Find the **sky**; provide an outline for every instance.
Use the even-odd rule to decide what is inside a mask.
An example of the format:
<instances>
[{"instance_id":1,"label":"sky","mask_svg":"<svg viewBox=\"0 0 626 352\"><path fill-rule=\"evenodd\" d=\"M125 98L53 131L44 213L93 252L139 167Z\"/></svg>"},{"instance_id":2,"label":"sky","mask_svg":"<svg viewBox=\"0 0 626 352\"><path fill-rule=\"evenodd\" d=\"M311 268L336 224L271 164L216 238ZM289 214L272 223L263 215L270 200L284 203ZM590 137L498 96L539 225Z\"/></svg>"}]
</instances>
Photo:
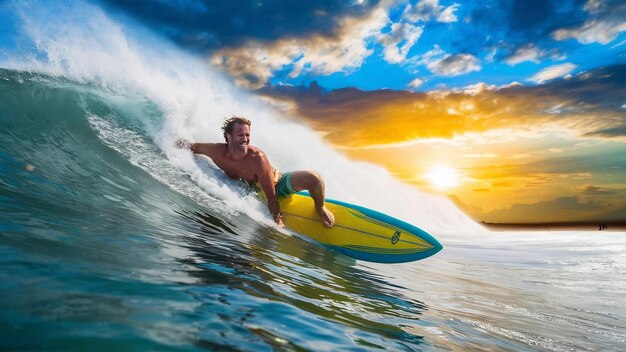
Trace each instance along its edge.
<instances>
[{"instance_id":1,"label":"sky","mask_svg":"<svg viewBox=\"0 0 626 352\"><path fill-rule=\"evenodd\" d=\"M477 221L515 223L626 220L626 2L607 0L530 0L464 1L424 0L414 1L320 0L300 1L164 0L142 1L100 0L99 4L110 13L137 21L225 73L237 85L254 93L293 119L309 125L340 152L353 159L381 165L403 181L428 192L448 196Z\"/></svg>"}]
</instances>

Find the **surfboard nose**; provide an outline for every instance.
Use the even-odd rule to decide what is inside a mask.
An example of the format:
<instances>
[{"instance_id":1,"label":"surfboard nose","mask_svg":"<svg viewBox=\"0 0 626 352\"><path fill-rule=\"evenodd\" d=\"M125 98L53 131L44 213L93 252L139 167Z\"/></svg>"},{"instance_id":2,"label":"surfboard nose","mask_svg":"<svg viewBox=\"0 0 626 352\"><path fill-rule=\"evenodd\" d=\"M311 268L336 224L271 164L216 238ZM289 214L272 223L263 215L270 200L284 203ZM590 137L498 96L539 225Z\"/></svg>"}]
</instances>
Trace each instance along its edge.
<instances>
[{"instance_id":1,"label":"surfboard nose","mask_svg":"<svg viewBox=\"0 0 626 352\"><path fill-rule=\"evenodd\" d=\"M434 247L428 251L428 256L431 256L437 253L443 249L443 246L438 240L431 236L428 236L431 238L426 240Z\"/></svg>"}]
</instances>

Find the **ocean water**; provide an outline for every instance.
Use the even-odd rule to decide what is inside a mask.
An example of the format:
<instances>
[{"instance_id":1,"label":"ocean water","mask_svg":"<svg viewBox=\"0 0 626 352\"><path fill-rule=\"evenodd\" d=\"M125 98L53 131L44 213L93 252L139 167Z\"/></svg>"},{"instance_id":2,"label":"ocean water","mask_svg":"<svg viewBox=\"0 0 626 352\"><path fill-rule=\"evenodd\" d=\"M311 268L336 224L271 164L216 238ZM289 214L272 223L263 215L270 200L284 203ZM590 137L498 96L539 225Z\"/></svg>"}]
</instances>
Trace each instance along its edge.
<instances>
[{"instance_id":1,"label":"ocean water","mask_svg":"<svg viewBox=\"0 0 626 352\"><path fill-rule=\"evenodd\" d=\"M287 350L337 351L342 350L475 350L620 351L626 348L626 232L489 232L474 222L445 199L425 194L392 178L383 168L347 160L315 133L266 103L236 89L202 60L179 51L127 19L113 17L92 3L6 2L0 8L17 43L0 58L0 350L100 351L121 350L240 350L244 351ZM253 143L266 151L274 165L283 170L308 168L319 171L326 180L329 196L380 210L424 228L440 240L445 249L433 257L413 263L386 265L356 261L274 226L262 202L222 174L208 161L172 147L175 138L220 141L219 123L230 114L245 114L253 120Z\"/></svg>"}]
</instances>

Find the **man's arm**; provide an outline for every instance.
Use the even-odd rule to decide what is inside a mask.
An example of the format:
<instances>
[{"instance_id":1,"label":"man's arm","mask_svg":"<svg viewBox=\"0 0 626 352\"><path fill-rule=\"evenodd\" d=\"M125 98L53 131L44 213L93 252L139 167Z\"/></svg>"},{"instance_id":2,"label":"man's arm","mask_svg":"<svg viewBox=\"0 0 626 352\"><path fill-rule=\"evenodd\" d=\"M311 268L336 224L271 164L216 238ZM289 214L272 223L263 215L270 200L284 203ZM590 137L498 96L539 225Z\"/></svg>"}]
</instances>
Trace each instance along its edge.
<instances>
[{"instance_id":1,"label":"man's arm","mask_svg":"<svg viewBox=\"0 0 626 352\"><path fill-rule=\"evenodd\" d=\"M259 185L266 196L268 208L275 222L280 226L284 226L282 215L280 212L280 207L277 199L276 194L273 176L272 168L265 154L261 152L256 161L260 170L258 174L257 173Z\"/></svg>"},{"instance_id":2,"label":"man's arm","mask_svg":"<svg viewBox=\"0 0 626 352\"><path fill-rule=\"evenodd\" d=\"M175 146L181 149L190 149L193 153L205 155L209 157L214 160L223 150L223 143L195 143L182 139L176 141Z\"/></svg>"}]
</instances>

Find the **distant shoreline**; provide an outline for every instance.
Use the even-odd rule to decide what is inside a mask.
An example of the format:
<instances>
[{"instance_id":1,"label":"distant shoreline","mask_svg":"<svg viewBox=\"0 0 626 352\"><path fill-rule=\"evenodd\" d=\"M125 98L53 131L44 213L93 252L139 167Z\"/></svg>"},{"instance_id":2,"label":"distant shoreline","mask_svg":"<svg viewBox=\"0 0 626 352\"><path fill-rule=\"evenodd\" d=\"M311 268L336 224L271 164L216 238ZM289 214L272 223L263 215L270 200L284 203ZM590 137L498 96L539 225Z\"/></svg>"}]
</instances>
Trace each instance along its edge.
<instances>
[{"instance_id":1,"label":"distant shoreline","mask_svg":"<svg viewBox=\"0 0 626 352\"><path fill-rule=\"evenodd\" d=\"M619 231L621 232L626 231L626 221L582 222L560 222L538 223L491 223L482 221L481 224L491 230L515 231L522 230L549 230L572 231L594 231L598 232L609 231ZM607 229L599 230L601 224L607 225Z\"/></svg>"}]
</instances>

